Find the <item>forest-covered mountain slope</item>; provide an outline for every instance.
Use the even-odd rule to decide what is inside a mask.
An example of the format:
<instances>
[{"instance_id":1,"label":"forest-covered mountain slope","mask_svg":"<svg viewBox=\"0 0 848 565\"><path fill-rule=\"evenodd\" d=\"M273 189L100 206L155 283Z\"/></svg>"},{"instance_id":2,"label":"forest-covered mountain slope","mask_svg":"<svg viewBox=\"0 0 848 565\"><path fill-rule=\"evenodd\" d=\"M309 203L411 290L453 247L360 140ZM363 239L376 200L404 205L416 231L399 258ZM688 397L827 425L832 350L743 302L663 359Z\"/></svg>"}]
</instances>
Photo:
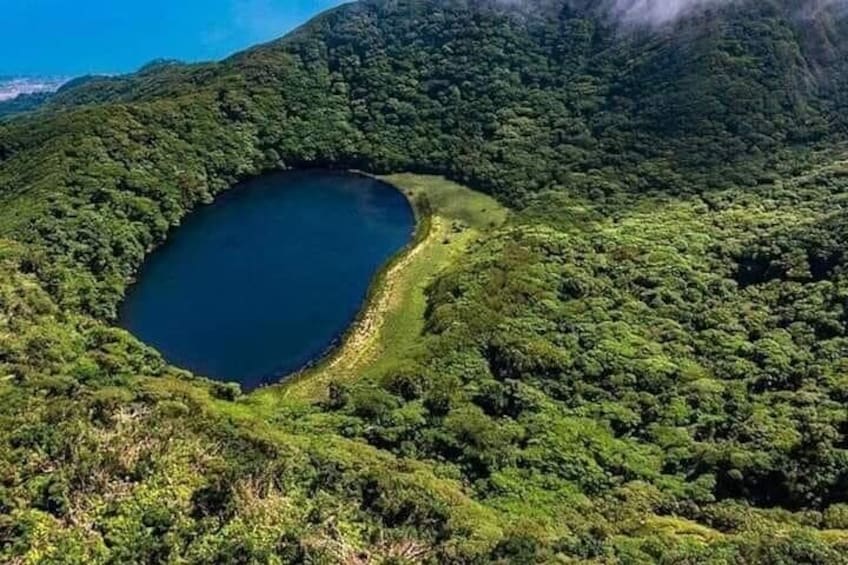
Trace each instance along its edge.
<instances>
[{"instance_id":1,"label":"forest-covered mountain slope","mask_svg":"<svg viewBox=\"0 0 848 565\"><path fill-rule=\"evenodd\" d=\"M846 313L846 129L848 24L840 2L765 0L709 4L663 24L623 19L592 2L557 0L524 3L447 0L366 0L331 10L289 36L216 63L155 65L127 77L93 80L65 89L38 112L0 124L0 558L14 562L495 562L841 563L848 552L848 317ZM428 287L422 334L408 358L332 385L321 402L265 402L167 366L157 353L110 324L128 283L144 258L188 212L242 178L283 167L329 167L438 174L493 195L513 211L506 225L490 229Z\"/></svg>"}]
</instances>

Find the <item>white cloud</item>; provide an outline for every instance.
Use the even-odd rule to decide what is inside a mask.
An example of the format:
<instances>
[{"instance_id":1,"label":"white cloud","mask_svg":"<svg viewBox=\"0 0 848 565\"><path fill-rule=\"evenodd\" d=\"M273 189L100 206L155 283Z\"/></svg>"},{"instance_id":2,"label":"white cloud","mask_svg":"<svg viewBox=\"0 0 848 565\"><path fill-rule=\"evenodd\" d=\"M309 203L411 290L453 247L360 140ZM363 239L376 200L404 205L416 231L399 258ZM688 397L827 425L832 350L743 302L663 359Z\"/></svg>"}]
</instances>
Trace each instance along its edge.
<instances>
[{"instance_id":1,"label":"white cloud","mask_svg":"<svg viewBox=\"0 0 848 565\"><path fill-rule=\"evenodd\" d=\"M606 12L617 21L626 25L635 26L645 25L657 27L673 23L707 8L742 2L756 3L767 0L566 0L584 8L593 6L601 12ZM839 9L848 11L848 0L784 0L784 6L798 16L804 18L814 17L824 10ZM555 7L561 0L488 0L497 4L525 10L534 10L551 5Z\"/></svg>"},{"instance_id":2,"label":"white cloud","mask_svg":"<svg viewBox=\"0 0 848 565\"><path fill-rule=\"evenodd\" d=\"M672 23L697 11L710 7L737 2L752 2L761 0L611 0L611 13L620 21L626 24L630 24L660 26ZM796 0L792 3L787 3L790 7L794 4L797 9L797 14L806 17L812 16L823 10L837 6L844 8L848 6L848 0Z\"/></svg>"},{"instance_id":3,"label":"white cloud","mask_svg":"<svg viewBox=\"0 0 848 565\"><path fill-rule=\"evenodd\" d=\"M693 11L711 5L726 3L731 0L615 0L612 10L614 16L624 23L637 24L663 25L677 20L689 14Z\"/></svg>"}]
</instances>

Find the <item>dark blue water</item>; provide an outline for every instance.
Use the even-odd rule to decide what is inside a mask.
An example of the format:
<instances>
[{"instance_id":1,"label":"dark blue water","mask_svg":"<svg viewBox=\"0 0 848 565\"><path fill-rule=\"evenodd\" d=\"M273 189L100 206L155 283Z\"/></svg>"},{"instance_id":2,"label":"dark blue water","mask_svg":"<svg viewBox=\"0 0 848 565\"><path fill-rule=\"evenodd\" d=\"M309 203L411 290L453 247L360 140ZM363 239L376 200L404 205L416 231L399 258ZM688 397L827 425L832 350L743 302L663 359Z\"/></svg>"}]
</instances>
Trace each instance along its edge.
<instances>
[{"instance_id":1,"label":"dark blue water","mask_svg":"<svg viewBox=\"0 0 848 565\"><path fill-rule=\"evenodd\" d=\"M414 228L414 215L404 195L382 182L356 175L336 172L295 172L268 175L240 185L190 215L171 235L167 243L148 258L120 310L120 325L159 350L170 363L214 379L239 382L246 390L277 380L319 357L351 325L366 296L369 283L381 265L410 241Z\"/></svg>"}]
</instances>

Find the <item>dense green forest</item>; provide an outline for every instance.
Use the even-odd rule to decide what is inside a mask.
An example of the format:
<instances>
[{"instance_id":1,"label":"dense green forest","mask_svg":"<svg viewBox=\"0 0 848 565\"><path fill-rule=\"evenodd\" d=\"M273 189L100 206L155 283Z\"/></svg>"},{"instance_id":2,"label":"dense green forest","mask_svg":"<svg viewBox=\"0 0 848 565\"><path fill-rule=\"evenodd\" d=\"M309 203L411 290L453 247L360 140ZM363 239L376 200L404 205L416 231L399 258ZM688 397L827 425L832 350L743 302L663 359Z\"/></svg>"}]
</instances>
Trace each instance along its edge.
<instances>
[{"instance_id":1,"label":"dense green forest","mask_svg":"<svg viewBox=\"0 0 848 565\"><path fill-rule=\"evenodd\" d=\"M61 90L36 112L0 123L0 556L3 562L394 563L413 562L848 563L848 173L848 23L836 3L754 0L720 4L663 27L625 27L589 1L489 2L454 0L365 0L329 11L287 37L213 64L156 63L129 77L91 78ZM111 324L126 287L143 260L192 209L246 177L291 166L438 174L490 194L512 210L505 225L492 229L428 287L424 329L413 355L369 375L330 385L322 400L260 410L233 385L213 383L167 365L158 353Z\"/></svg>"},{"instance_id":2,"label":"dense green forest","mask_svg":"<svg viewBox=\"0 0 848 565\"><path fill-rule=\"evenodd\" d=\"M22 94L12 99L0 101L0 120L9 118L15 115L35 110L45 104L49 100L52 95L51 93L34 93L30 94Z\"/></svg>"}]
</instances>

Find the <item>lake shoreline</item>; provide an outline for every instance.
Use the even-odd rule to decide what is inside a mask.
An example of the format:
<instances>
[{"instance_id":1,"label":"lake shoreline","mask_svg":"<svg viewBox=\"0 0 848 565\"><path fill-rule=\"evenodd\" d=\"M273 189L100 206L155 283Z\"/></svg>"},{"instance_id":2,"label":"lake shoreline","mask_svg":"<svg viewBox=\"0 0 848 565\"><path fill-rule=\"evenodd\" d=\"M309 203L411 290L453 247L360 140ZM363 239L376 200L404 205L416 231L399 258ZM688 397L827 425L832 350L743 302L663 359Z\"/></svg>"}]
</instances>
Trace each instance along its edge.
<instances>
[{"instance_id":1,"label":"lake shoreline","mask_svg":"<svg viewBox=\"0 0 848 565\"><path fill-rule=\"evenodd\" d=\"M337 364L346 354L357 334L365 332L369 338L380 329L379 324L363 329L370 317L379 315L380 305L388 290L388 275L417 251L432 234L433 213L425 197L413 198L409 192L380 176L363 171L352 169L345 172L374 180L394 189L405 197L414 215L414 227L411 241L386 261L374 275L368 287L367 293L356 316L347 329L336 338L324 353L298 370L280 377L248 392L248 394L272 387L285 387L294 385Z\"/></svg>"},{"instance_id":2,"label":"lake shoreline","mask_svg":"<svg viewBox=\"0 0 848 565\"><path fill-rule=\"evenodd\" d=\"M490 196L475 191L439 176L410 173L398 173L376 177L398 188L418 207L419 221L417 237L406 250L386 265L375 278L364 314L366 321L350 328L340 345L316 364L276 386L265 387L243 397L243 401L258 410L273 414L283 410L301 411L311 404L327 400L331 385L349 386L363 379L379 378L383 371L414 358L424 333L429 299L426 291L439 275L457 264L472 244L506 223L509 216L508 210Z\"/></svg>"},{"instance_id":3,"label":"lake shoreline","mask_svg":"<svg viewBox=\"0 0 848 565\"><path fill-rule=\"evenodd\" d=\"M188 214L186 221L170 229L163 242L145 253L145 259L127 284L123 300L118 304L116 324L159 352L167 363L210 382L237 384L246 394L276 383L319 363L341 345L354 327L358 327L372 299L375 278L415 243L419 225L417 208L399 187L373 176L347 169L286 169L244 180ZM223 303L217 298L241 287L251 290ZM240 351L252 351L249 358L239 359Z\"/></svg>"}]
</instances>

